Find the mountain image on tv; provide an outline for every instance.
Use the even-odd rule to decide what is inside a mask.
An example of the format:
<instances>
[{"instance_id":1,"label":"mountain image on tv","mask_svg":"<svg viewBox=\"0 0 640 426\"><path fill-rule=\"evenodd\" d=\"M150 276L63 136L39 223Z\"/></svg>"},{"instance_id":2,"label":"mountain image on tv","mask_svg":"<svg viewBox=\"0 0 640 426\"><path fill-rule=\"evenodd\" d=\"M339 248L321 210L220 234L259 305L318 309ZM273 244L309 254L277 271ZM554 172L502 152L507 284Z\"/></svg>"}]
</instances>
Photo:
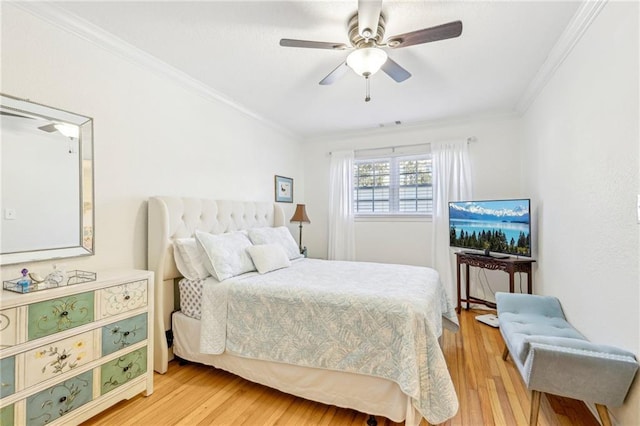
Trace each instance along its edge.
<instances>
[{"instance_id":1,"label":"mountain image on tv","mask_svg":"<svg viewBox=\"0 0 640 426\"><path fill-rule=\"evenodd\" d=\"M513 200L469 201L449 202L450 246L455 247L469 248L486 251L525 256L531 256L530 227L530 201L526 199Z\"/></svg>"}]
</instances>

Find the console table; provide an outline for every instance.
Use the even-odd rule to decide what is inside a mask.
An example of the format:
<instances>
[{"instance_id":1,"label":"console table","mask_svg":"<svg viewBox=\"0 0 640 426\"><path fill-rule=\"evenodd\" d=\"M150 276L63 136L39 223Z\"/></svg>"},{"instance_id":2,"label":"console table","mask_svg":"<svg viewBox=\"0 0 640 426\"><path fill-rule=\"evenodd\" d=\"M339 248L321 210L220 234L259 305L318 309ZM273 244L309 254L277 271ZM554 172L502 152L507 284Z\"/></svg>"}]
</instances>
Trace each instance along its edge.
<instances>
[{"instance_id":1,"label":"console table","mask_svg":"<svg viewBox=\"0 0 640 426\"><path fill-rule=\"evenodd\" d=\"M480 254L474 254L462 252L456 252L457 266L456 270L457 278L457 303L456 312L460 314L462 302L466 302L468 311L470 303L479 303L495 309L496 304L493 302L477 298L470 295L470 266L493 270L501 270L509 274L509 292L514 293L514 274L517 272L523 272L527 274L527 293L532 295L532 264L536 261L528 258L500 258L488 256ZM461 299L461 266L466 265L465 278L466 299Z\"/></svg>"}]
</instances>

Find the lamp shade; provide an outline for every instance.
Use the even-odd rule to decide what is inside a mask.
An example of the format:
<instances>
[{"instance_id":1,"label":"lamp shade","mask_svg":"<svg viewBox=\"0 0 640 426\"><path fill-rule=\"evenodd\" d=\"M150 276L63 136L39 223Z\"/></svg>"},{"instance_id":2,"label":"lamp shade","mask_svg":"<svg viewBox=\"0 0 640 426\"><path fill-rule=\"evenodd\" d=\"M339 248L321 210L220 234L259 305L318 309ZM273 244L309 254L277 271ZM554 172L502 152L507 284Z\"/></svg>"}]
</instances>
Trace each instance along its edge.
<instances>
[{"instance_id":1,"label":"lamp shade","mask_svg":"<svg viewBox=\"0 0 640 426\"><path fill-rule=\"evenodd\" d=\"M346 61L347 65L351 68L358 74L363 76L365 75L369 76L375 74L387 60L388 56L384 50L374 47L368 47L366 48L360 48L349 54Z\"/></svg>"},{"instance_id":2,"label":"lamp shade","mask_svg":"<svg viewBox=\"0 0 640 426\"><path fill-rule=\"evenodd\" d=\"M290 221L291 222L311 223L307 215L306 211L305 204L297 204L295 212Z\"/></svg>"}]
</instances>

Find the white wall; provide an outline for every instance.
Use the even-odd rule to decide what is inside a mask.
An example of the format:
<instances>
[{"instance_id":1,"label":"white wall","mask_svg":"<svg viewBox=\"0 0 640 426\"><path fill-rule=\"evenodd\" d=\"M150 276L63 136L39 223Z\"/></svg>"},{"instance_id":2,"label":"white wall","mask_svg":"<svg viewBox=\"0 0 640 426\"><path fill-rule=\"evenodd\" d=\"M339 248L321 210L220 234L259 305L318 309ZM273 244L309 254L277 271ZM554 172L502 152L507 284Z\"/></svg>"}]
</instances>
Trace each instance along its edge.
<instances>
[{"instance_id":1,"label":"white wall","mask_svg":"<svg viewBox=\"0 0 640 426\"><path fill-rule=\"evenodd\" d=\"M640 191L639 73L638 2L608 2L604 8L523 118L525 140L526 188L539 201L538 268L536 276L536 293L559 296L568 319L582 332L593 341L624 347L640 356L640 304L639 281L640 235L635 208L636 198ZM634 388L624 407L612 411L621 425L640 425L640 380L636 379Z\"/></svg>"},{"instance_id":2,"label":"white wall","mask_svg":"<svg viewBox=\"0 0 640 426\"><path fill-rule=\"evenodd\" d=\"M1 147L2 186L1 195L2 216L0 220L2 235L1 247L4 254L25 251L31 248L48 249L76 246L80 244L81 238L79 223L80 176L79 169L81 165L77 148L70 149L79 142L71 140L58 132L49 133L38 130L37 126L49 125L49 121L3 116ZM11 209L15 213L13 219L6 219L5 209Z\"/></svg>"},{"instance_id":3,"label":"white wall","mask_svg":"<svg viewBox=\"0 0 640 426\"><path fill-rule=\"evenodd\" d=\"M227 199L272 201L274 196L274 174L295 178L295 202L299 202L304 191L300 145L298 141L224 104L205 98L165 77L123 59L9 4L2 4L2 69L1 92L93 117L95 141L95 232L96 256L62 260L68 269L97 270L116 267L146 268L146 200L152 195L179 195ZM3 279L18 276L18 271L25 266L38 272L48 273L51 269L49 261L30 265L16 265L1 268ZM294 205L283 204L287 214L292 214Z\"/></svg>"},{"instance_id":4,"label":"white wall","mask_svg":"<svg viewBox=\"0 0 640 426\"><path fill-rule=\"evenodd\" d=\"M327 235L330 151L342 149L358 149L426 143L440 140L465 139L474 135L478 140L470 144L469 148L473 166L474 192L476 198L498 198L523 197L528 195L521 192L521 175L519 130L519 119L503 117L441 124L390 129L383 128L355 135L337 136L306 141L304 145L306 194L307 210L312 223L304 227L304 244L308 247L310 256L323 258L327 256ZM356 259L362 261L374 261L429 266L431 246L431 221L414 219L398 220L383 219L373 220L359 220L356 224ZM497 277L499 289L509 285L505 274Z\"/></svg>"}]
</instances>

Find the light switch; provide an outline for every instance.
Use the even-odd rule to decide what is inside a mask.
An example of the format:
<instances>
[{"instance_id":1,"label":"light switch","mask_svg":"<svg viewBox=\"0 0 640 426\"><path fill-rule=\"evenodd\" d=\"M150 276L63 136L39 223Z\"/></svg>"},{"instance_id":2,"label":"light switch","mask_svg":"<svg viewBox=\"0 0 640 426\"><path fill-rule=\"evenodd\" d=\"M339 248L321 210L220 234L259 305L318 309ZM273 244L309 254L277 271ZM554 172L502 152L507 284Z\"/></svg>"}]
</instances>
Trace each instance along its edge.
<instances>
[{"instance_id":1,"label":"light switch","mask_svg":"<svg viewBox=\"0 0 640 426\"><path fill-rule=\"evenodd\" d=\"M6 208L4 214L5 221L6 220L14 220L17 218L17 214L15 209L10 208Z\"/></svg>"}]
</instances>

